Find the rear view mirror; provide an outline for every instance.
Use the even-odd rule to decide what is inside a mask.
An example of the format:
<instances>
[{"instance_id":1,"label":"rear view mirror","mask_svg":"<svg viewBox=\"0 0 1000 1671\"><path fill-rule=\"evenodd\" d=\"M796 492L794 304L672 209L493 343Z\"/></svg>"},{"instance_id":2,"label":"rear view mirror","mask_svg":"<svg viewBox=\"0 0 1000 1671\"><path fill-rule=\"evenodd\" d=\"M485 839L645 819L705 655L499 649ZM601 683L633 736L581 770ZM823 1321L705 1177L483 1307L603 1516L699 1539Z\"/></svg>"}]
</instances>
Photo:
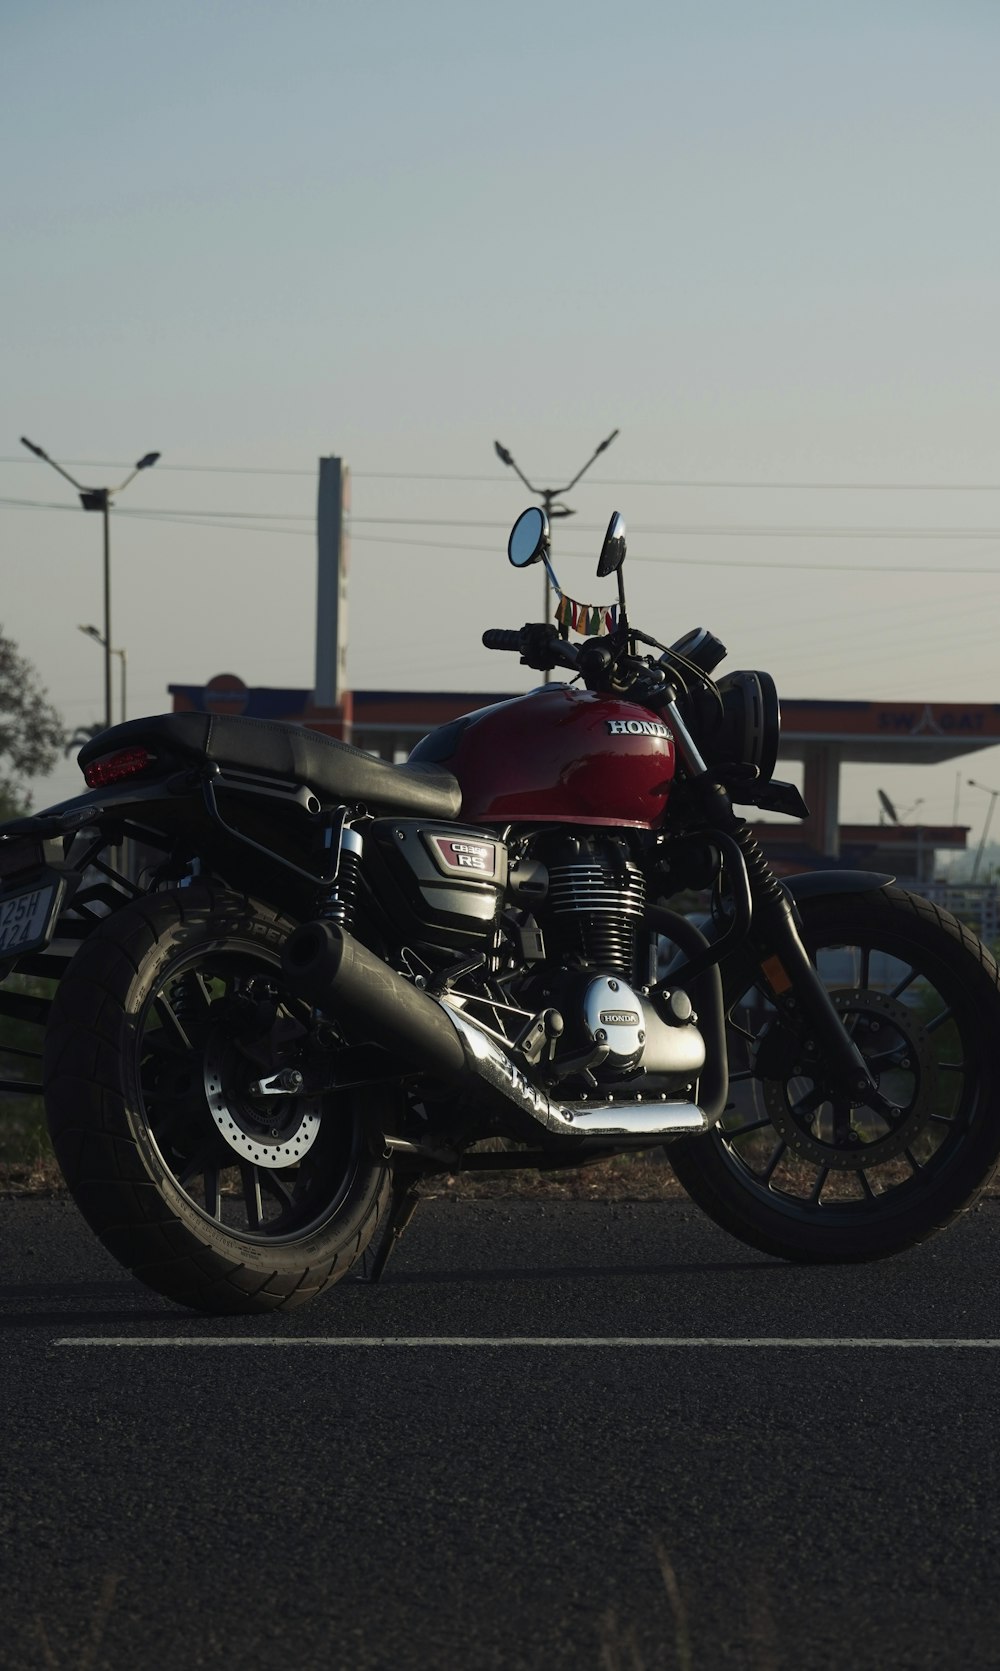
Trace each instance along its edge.
<instances>
[{"instance_id":1,"label":"rear view mirror","mask_svg":"<svg viewBox=\"0 0 1000 1671\"><path fill-rule=\"evenodd\" d=\"M508 558L512 565L519 568L532 565L547 555L550 536L549 522L546 514L540 507L530 507L521 514L513 526L508 543Z\"/></svg>"},{"instance_id":2,"label":"rear view mirror","mask_svg":"<svg viewBox=\"0 0 1000 1671\"><path fill-rule=\"evenodd\" d=\"M626 526L624 518L619 512L614 512L611 518L602 548L597 567L597 577L604 577L619 570L626 556Z\"/></svg>"}]
</instances>

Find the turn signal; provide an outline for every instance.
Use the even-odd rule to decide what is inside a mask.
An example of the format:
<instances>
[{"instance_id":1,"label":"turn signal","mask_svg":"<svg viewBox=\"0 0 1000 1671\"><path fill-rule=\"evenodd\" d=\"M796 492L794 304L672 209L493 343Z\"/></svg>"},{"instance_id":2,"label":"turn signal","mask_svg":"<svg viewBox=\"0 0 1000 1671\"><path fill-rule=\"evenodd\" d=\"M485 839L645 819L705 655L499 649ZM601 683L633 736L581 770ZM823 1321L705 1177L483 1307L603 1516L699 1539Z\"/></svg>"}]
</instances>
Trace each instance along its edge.
<instances>
[{"instance_id":1,"label":"turn signal","mask_svg":"<svg viewBox=\"0 0 1000 1671\"><path fill-rule=\"evenodd\" d=\"M153 763L154 757L143 747L135 747L115 752L90 763L84 770L85 783L91 788L104 787L140 773Z\"/></svg>"}]
</instances>

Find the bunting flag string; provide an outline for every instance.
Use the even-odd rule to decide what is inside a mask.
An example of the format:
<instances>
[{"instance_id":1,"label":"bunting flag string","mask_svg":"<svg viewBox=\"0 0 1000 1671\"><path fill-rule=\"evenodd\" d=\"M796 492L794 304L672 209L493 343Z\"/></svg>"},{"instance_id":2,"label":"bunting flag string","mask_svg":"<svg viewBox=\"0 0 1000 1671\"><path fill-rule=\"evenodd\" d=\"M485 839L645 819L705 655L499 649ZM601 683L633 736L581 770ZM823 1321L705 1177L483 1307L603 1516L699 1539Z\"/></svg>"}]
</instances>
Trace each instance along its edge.
<instances>
[{"instance_id":1,"label":"bunting flag string","mask_svg":"<svg viewBox=\"0 0 1000 1671\"><path fill-rule=\"evenodd\" d=\"M555 617L557 624L585 636L602 636L614 631L618 621L618 605L608 606L597 606L572 600L566 593L558 592L559 601Z\"/></svg>"}]
</instances>

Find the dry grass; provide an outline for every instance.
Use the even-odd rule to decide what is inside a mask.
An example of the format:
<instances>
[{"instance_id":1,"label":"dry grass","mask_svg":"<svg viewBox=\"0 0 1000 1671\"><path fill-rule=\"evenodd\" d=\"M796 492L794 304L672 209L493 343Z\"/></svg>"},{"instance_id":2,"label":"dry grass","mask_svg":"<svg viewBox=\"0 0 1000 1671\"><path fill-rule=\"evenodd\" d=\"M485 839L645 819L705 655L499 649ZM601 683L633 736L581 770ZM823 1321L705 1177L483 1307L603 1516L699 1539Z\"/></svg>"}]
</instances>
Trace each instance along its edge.
<instances>
[{"instance_id":1,"label":"dry grass","mask_svg":"<svg viewBox=\"0 0 1000 1671\"><path fill-rule=\"evenodd\" d=\"M0 1196L50 1196L66 1191L59 1167L52 1155L40 1154L32 1160L0 1160Z\"/></svg>"},{"instance_id":2,"label":"dry grass","mask_svg":"<svg viewBox=\"0 0 1000 1671\"><path fill-rule=\"evenodd\" d=\"M687 1199L662 1150L633 1155L617 1156L589 1166L556 1171L510 1170L459 1173L429 1179L421 1191L423 1199L484 1200L650 1202ZM50 1152L40 1151L30 1158L0 1159L0 1197L50 1197L66 1191L58 1164ZM835 1179L831 1194L853 1195L853 1182L849 1173L842 1185ZM1000 1196L1000 1174L986 1190L988 1196ZM792 1194L806 1194L808 1180L804 1175L799 1188L792 1187Z\"/></svg>"},{"instance_id":3,"label":"dry grass","mask_svg":"<svg viewBox=\"0 0 1000 1671\"><path fill-rule=\"evenodd\" d=\"M7 1097L0 1100L0 1195L48 1195L65 1189L58 1165L53 1155L40 1098Z\"/></svg>"},{"instance_id":4,"label":"dry grass","mask_svg":"<svg viewBox=\"0 0 1000 1671\"><path fill-rule=\"evenodd\" d=\"M429 1180L422 1193L426 1199L447 1197L457 1200L483 1200L509 1198L528 1200L579 1200L652 1201L683 1198L684 1194L663 1154L655 1153L615 1157L590 1166L560 1171L508 1171L465 1173ZM66 1190L58 1165L51 1153L40 1151L32 1157L0 1160L0 1196L50 1196Z\"/></svg>"},{"instance_id":5,"label":"dry grass","mask_svg":"<svg viewBox=\"0 0 1000 1671\"><path fill-rule=\"evenodd\" d=\"M584 1167L554 1171L502 1171L464 1172L429 1181L421 1192L424 1198L447 1197L459 1200L473 1200L514 1198L525 1200L575 1200L654 1201L686 1198L662 1150L632 1155L621 1155Z\"/></svg>"},{"instance_id":6,"label":"dry grass","mask_svg":"<svg viewBox=\"0 0 1000 1671\"><path fill-rule=\"evenodd\" d=\"M676 1178L663 1148L617 1156L586 1166L550 1171L503 1169L465 1172L429 1177L421 1191L423 1199L484 1200L652 1202L687 1198ZM65 1192L65 1185L44 1131L19 1131L15 1141L3 1142L0 1129L0 1197L49 1197ZM815 1178L814 1166L790 1163L779 1181L791 1195L806 1196ZM852 1173L832 1176L823 1198L854 1197L861 1192ZM882 1168L882 1186L905 1179L909 1169L891 1161ZM1000 1172L985 1192L992 1197L1000 1194Z\"/></svg>"}]
</instances>

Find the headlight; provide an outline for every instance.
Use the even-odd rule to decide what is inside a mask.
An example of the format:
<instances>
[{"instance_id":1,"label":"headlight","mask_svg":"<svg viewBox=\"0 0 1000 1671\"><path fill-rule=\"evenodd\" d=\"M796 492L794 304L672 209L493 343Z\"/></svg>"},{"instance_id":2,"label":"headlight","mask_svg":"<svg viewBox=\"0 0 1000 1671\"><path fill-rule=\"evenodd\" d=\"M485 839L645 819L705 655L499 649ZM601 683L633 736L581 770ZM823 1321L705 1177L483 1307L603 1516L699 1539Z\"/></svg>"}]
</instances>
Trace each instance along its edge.
<instances>
[{"instance_id":1,"label":"headlight","mask_svg":"<svg viewBox=\"0 0 1000 1671\"><path fill-rule=\"evenodd\" d=\"M780 736L780 706L774 680L768 673L754 671L736 671L727 674L717 682L724 709L716 726L701 743L708 764L736 762L757 766L760 783L767 783L774 773Z\"/></svg>"}]
</instances>

